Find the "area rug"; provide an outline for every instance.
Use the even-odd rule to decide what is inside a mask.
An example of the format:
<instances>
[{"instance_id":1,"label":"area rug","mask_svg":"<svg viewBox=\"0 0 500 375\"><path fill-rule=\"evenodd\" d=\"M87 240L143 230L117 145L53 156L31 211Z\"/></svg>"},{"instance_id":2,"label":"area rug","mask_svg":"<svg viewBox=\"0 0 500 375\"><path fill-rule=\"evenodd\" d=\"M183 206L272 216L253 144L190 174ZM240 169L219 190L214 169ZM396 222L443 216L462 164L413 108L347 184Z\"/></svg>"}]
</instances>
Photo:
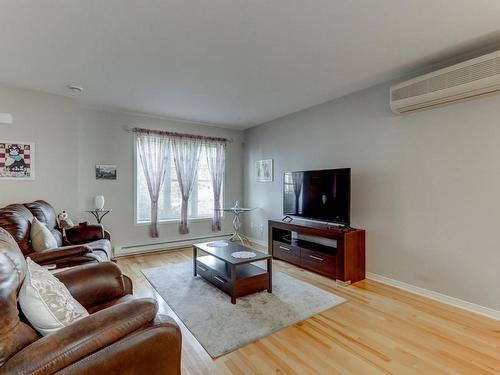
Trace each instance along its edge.
<instances>
[{"instance_id":1,"label":"area rug","mask_svg":"<svg viewBox=\"0 0 500 375\"><path fill-rule=\"evenodd\" d=\"M209 354L213 358L234 350L246 344L340 304L346 301L340 297L277 271L273 271L273 293L262 292L238 298L236 305L231 304L229 296L198 276L193 278L191 261L141 270L147 279Z\"/></svg>"}]
</instances>

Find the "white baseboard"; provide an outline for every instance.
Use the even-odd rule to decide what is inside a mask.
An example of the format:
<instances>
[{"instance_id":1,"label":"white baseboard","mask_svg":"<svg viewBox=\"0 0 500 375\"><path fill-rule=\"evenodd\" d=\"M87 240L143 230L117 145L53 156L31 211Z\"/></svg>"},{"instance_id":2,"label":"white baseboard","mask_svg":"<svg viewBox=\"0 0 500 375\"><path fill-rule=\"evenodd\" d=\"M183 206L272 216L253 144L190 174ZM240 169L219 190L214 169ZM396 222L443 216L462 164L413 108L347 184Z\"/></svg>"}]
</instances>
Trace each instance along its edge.
<instances>
[{"instance_id":1,"label":"white baseboard","mask_svg":"<svg viewBox=\"0 0 500 375\"><path fill-rule=\"evenodd\" d=\"M393 279L380 275L369 272L366 273L366 278L404 290L425 297L450 305L484 316L497 320L500 320L500 311L479 305L446 295L410 284Z\"/></svg>"},{"instance_id":2,"label":"white baseboard","mask_svg":"<svg viewBox=\"0 0 500 375\"><path fill-rule=\"evenodd\" d=\"M221 234L214 236L208 236L185 239L181 240L167 241L158 242L146 244L141 244L126 246L114 246L114 256L117 257L141 254L165 250L170 250L188 247L196 243L212 241L213 240L219 240L226 239L232 234Z\"/></svg>"}]
</instances>

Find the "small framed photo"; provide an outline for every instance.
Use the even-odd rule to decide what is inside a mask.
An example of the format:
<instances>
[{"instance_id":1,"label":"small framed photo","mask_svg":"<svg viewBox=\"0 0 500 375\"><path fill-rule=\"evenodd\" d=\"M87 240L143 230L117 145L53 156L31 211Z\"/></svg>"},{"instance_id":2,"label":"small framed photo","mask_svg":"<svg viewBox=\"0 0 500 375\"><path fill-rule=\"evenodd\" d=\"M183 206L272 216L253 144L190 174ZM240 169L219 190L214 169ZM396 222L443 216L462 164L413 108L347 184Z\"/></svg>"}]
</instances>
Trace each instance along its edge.
<instances>
[{"instance_id":1,"label":"small framed photo","mask_svg":"<svg viewBox=\"0 0 500 375\"><path fill-rule=\"evenodd\" d=\"M264 160L260 160L256 162L256 176L257 182L272 182L273 180L273 159L268 159Z\"/></svg>"},{"instance_id":2,"label":"small framed photo","mask_svg":"<svg viewBox=\"0 0 500 375\"><path fill-rule=\"evenodd\" d=\"M117 165L99 164L95 166L95 171L96 179L109 180L116 180L117 178Z\"/></svg>"},{"instance_id":3,"label":"small framed photo","mask_svg":"<svg viewBox=\"0 0 500 375\"><path fill-rule=\"evenodd\" d=\"M35 180L35 144L28 142L6 141L0 140L0 179L11 180Z\"/></svg>"}]
</instances>

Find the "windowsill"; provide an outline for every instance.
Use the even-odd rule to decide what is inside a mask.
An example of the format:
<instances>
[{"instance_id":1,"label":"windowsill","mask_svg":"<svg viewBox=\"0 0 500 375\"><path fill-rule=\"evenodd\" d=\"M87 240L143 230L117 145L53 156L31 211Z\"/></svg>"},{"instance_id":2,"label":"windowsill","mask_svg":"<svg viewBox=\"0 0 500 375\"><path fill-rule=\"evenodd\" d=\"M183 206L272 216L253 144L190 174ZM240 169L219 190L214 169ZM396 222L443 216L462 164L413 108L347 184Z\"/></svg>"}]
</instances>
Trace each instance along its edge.
<instances>
[{"instance_id":1,"label":"windowsill","mask_svg":"<svg viewBox=\"0 0 500 375\"><path fill-rule=\"evenodd\" d=\"M165 224L178 224L180 223L180 219L168 219L164 220L158 220L158 224L160 225ZM210 217L199 217L197 218L188 218L188 222L197 222L210 221L213 219ZM136 221L135 226L144 226L151 225L151 224L150 220L149 222L137 222Z\"/></svg>"}]
</instances>

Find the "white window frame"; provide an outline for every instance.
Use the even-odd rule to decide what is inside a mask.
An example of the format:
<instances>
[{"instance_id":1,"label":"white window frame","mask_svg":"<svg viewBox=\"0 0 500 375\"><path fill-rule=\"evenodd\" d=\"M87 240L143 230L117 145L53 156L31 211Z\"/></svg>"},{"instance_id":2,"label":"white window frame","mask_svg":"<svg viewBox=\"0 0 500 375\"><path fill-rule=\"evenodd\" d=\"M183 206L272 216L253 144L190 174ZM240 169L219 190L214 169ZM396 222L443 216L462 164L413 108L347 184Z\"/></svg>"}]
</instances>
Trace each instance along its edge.
<instances>
[{"instance_id":1,"label":"white window frame","mask_svg":"<svg viewBox=\"0 0 500 375\"><path fill-rule=\"evenodd\" d=\"M147 226L151 225L151 221L138 221L138 190L137 177L138 169L140 166L138 162L137 145L137 136L134 132L133 143L133 184L134 186L133 190L134 198L134 223L133 221L134 226ZM192 218L188 216L188 222L196 222L211 221L213 216L209 216L195 217ZM180 216L179 218L163 219L158 219L158 224L180 223ZM221 194L221 207L224 207L225 195L226 174L225 172L224 179ZM197 187L198 181L196 181L191 194L190 201L194 196L198 194ZM221 218L224 219L224 212L222 212ZM227 156L226 158L226 162L225 169L227 166ZM169 192L168 196L170 200L170 191ZM170 183L168 189L170 190ZM173 173L177 173L174 170Z\"/></svg>"}]
</instances>

